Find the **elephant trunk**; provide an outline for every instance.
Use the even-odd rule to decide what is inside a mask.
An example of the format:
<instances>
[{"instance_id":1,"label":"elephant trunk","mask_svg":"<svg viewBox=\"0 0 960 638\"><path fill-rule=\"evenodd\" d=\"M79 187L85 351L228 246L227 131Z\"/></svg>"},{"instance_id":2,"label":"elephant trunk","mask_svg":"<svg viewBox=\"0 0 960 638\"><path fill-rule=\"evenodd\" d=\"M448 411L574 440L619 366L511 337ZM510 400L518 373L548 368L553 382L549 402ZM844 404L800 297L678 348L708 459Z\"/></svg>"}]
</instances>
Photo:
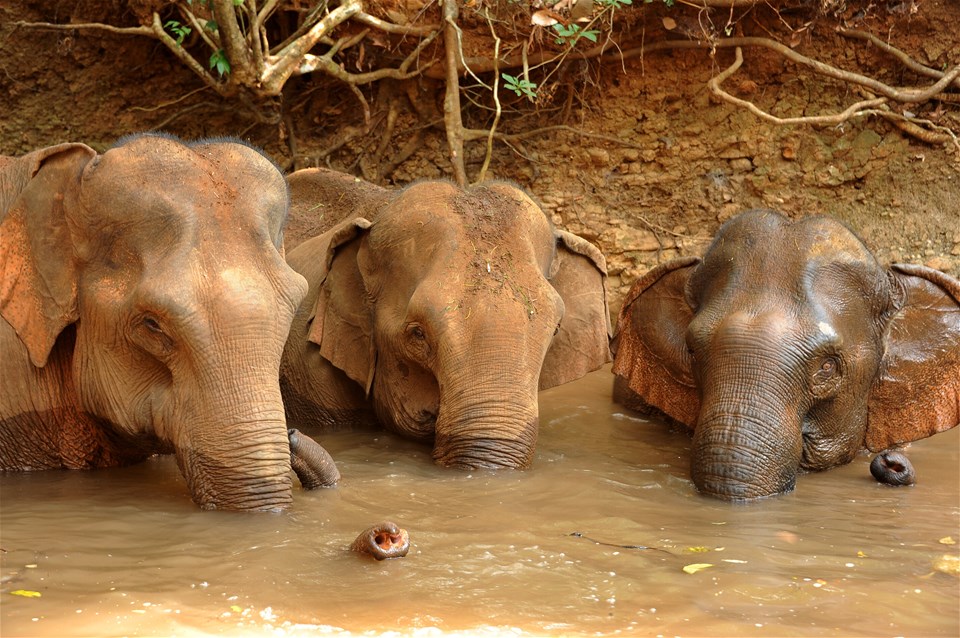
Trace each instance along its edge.
<instances>
[{"instance_id":1,"label":"elephant trunk","mask_svg":"<svg viewBox=\"0 0 960 638\"><path fill-rule=\"evenodd\" d=\"M539 423L535 390L532 395L513 388L479 388L475 385L458 396L441 397L441 409L437 419L433 457L439 465L468 469L491 468L526 468L531 464L537 437Z\"/></svg>"},{"instance_id":2,"label":"elephant trunk","mask_svg":"<svg viewBox=\"0 0 960 638\"><path fill-rule=\"evenodd\" d=\"M221 370L199 379L200 392L192 396L177 414L188 415L179 426L180 436L174 438L177 460L195 501L204 509L261 510L283 509L292 503L291 450L279 385L271 360L259 361L257 357L251 357L247 368L235 370Z\"/></svg>"},{"instance_id":3,"label":"elephant trunk","mask_svg":"<svg viewBox=\"0 0 960 638\"><path fill-rule=\"evenodd\" d=\"M285 508L292 503L292 482L290 476L290 450L285 422L282 418L265 419L259 415L253 419L234 419L220 420L214 429L221 441L203 441L199 435L191 445L178 447L176 451L177 460L195 502L204 509L259 510L276 510ZM211 453L208 449L215 449L216 453Z\"/></svg>"},{"instance_id":4,"label":"elephant trunk","mask_svg":"<svg viewBox=\"0 0 960 638\"><path fill-rule=\"evenodd\" d=\"M691 463L692 477L697 488L703 493L727 500L751 500L790 491L794 488L802 452L802 439L799 417L768 401L715 401L708 399L703 402L711 408L701 414L694 433Z\"/></svg>"}]
</instances>

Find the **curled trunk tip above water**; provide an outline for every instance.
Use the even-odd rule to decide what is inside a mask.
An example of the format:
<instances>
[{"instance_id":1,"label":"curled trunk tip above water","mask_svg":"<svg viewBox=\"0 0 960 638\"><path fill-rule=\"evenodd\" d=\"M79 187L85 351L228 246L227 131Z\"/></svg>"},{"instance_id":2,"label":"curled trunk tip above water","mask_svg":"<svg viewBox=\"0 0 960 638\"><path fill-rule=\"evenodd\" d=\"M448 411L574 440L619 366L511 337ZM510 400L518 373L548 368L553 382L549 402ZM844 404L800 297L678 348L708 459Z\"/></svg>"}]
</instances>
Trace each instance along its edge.
<instances>
[{"instance_id":1,"label":"curled trunk tip above water","mask_svg":"<svg viewBox=\"0 0 960 638\"><path fill-rule=\"evenodd\" d=\"M409 547L409 533L392 522L386 521L366 529L358 535L349 548L353 551L368 554L379 560L402 557L408 553Z\"/></svg>"}]
</instances>

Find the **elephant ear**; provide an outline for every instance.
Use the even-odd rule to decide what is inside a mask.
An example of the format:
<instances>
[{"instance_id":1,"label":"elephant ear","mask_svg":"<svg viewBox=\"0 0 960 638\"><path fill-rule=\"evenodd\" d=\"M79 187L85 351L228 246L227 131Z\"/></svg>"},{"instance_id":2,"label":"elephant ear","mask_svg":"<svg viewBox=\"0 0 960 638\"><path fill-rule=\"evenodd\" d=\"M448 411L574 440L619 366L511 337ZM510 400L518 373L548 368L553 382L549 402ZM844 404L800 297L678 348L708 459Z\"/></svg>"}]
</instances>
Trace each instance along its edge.
<instances>
[{"instance_id":1,"label":"elephant ear","mask_svg":"<svg viewBox=\"0 0 960 638\"><path fill-rule=\"evenodd\" d=\"M320 261L321 271L315 280L319 285L318 296L311 316L306 339L320 346L320 354L354 381L361 385L368 395L372 383L376 357L372 333L372 316L362 275L359 268L358 259L362 239L372 223L363 218L356 218L339 224L319 238L324 242L314 254Z\"/></svg>"},{"instance_id":2,"label":"elephant ear","mask_svg":"<svg viewBox=\"0 0 960 638\"><path fill-rule=\"evenodd\" d=\"M284 233L288 249L292 249L307 239L322 234L345 220L367 216L381 205L390 195L391 191L348 174L324 168L308 168L294 172L286 178L290 191L290 209Z\"/></svg>"},{"instance_id":3,"label":"elephant ear","mask_svg":"<svg viewBox=\"0 0 960 638\"><path fill-rule=\"evenodd\" d=\"M902 297L888 325L886 351L883 359L881 373L869 398L869 417L865 443L871 451L880 451L899 444L921 439L957 426L960 421L960 281L938 271L920 266L896 264L891 267L890 275L895 287L902 290Z\"/></svg>"},{"instance_id":4,"label":"elephant ear","mask_svg":"<svg viewBox=\"0 0 960 638\"><path fill-rule=\"evenodd\" d=\"M557 248L549 281L564 301L565 313L545 357L539 380L539 389L543 390L577 379L609 362L610 321L605 289L606 269L605 259L599 250L583 238L565 231L557 231Z\"/></svg>"},{"instance_id":5,"label":"elephant ear","mask_svg":"<svg viewBox=\"0 0 960 638\"><path fill-rule=\"evenodd\" d=\"M654 268L634 283L627 295L619 313L612 345L614 356L613 372L616 376L614 399L632 409L648 413L651 407L692 429L695 425L699 411L699 395L691 370L691 363L685 340L685 332L695 313L686 300L685 287L700 260L694 256L675 260Z\"/></svg>"},{"instance_id":6,"label":"elephant ear","mask_svg":"<svg viewBox=\"0 0 960 638\"><path fill-rule=\"evenodd\" d=\"M82 144L64 144L33 152L16 160L4 162L0 176L0 202L3 206L0 228L0 315L12 326L27 349L32 363L38 367L44 367L60 331L78 319L77 298L77 270L68 219L68 207L73 205L83 169L97 152Z\"/></svg>"}]
</instances>

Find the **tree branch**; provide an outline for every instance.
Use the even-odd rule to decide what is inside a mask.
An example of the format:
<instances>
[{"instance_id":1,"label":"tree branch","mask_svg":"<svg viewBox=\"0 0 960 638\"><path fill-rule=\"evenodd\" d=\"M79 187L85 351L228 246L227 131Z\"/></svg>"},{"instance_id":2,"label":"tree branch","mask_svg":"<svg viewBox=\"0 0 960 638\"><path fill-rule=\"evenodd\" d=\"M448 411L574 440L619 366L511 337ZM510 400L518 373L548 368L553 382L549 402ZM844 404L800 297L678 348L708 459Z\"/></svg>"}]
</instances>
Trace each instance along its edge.
<instances>
[{"instance_id":1,"label":"tree branch","mask_svg":"<svg viewBox=\"0 0 960 638\"><path fill-rule=\"evenodd\" d=\"M444 41L446 68L446 89L444 101L444 119L451 162L456 183L463 188L468 184L463 155L463 130L460 106L460 94L458 60L461 49L459 38L459 30L456 23L459 14L458 0L445 0L443 4L444 34Z\"/></svg>"},{"instance_id":2,"label":"tree branch","mask_svg":"<svg viewBox=\"0 0 960 638\"><path fill-rule=\"evenodd\" d=\"M359 10L355 17L356 20L362 23L382 31L393 34L419 36L426 36L440 29L440 25L410 26L393 24Z\"/></svg>"},{"instance_id":3,"label":"tree branch","mask_svg":"<svg viewBox=\"0 0 960 638\"><path fill-rule=\"evenodd\" d=\"M233 0L212 0L211 5L220 35L220 40L227 58L230 63L230 73L234 82L244 86L250 86L256 78L260 76L260 69L255 68L243 33L238 23L234 7Z\"/></svg>"},{"instance_id":4,"label":"tree branch","mask_svg":"<svg viewBox=\"0 0 960 638\"><path fill-rule=\"evenodd\" d=\"M218 82L210 75L202 65L198 62L163 29L159 14L155 12L153 18L151 36L158 39L183 63L219 94L224 97L229 97L234 93L228 85Z\"/></svg>"},{"instance_id":5,"label":"tree branch","mask_svg":"<svg viewBox=\"0 0 960 638\"><path fill-rule=\"evenodd\" d=\"M314 24L307 33L293 41L282 49L277 55L268 55L266 59L267 67L262 76L262 85L267 95L275 95L279 94L286 80L295 73L301 62L317 42L334 28L360 11L361 5L360 0L345 0L342 4Z\"/></svg>"},{"instance_id":6,"label":"tree branch","mask_svg":"<svg viewBox=\"0 0 960 638\"><path fill-rule=\"evenodd\" d=\"M145 26L137 27L116 27L111 25L99 23L84 23L62 24L39 22L18 21L14 24L19 27L38 28L57 30L73 30L77 29L86 30L100 30L125 35L134 35L154 37L154 30L150 27Z\"/></svg>"}]
</instances>

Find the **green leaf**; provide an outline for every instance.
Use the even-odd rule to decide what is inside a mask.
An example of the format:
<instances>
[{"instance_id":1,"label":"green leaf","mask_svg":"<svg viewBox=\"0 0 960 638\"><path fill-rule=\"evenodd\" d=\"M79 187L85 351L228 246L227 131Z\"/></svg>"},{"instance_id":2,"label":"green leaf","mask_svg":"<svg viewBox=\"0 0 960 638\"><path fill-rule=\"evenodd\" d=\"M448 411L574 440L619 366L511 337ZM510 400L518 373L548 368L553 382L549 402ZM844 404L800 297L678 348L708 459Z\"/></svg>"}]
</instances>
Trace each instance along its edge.
<instances>
[{"instance_id":1,"label":"green leaf","mask_svg":"<svg viewBox=\"0 0 960 638\"><path fill-rule=\"evenodd\" d=\"M187 36L193 31L190 27L183 25L177 21L173 20L169 20L163 26L170 31L176 38L176 44L181 45L186 36Z\"/></svg>"},{"instance_id":2,"label":"green leaf","mask_svg":"<svg viewBox=\"0 0 960 638\"><path fill-rule=\"evenodd\" d=\"M233 3L236 8L244 3L244 0L233 0Z\"/></svg>"},{"instance_id":3,"label":"green leaf","mask_svg":"<svg viewBox=\"0 0 960 638\"><path fill-rule=\"evenodd\" d=\"M28 590L24 590L16 590L9 592L13 595L29 598L37 598L41 597L41 593L36 591Z\"/></svg>"},{"instance_id":4,"label":"green leaf","mask_svg":"<svg viewBox=\"0 0 960 638\"><path fill-rule=\"evenodd\" d=\"M582 31L579 35L595 43L597 42L599 31L595 30L588 30L586 31Z\"/></svg>"},{"instance_id":5,"label":"green leaf","mask_svg":"<svg viewBox=\"0 0 960 638\"><path fill-rule=\"evenodd\" d=\"M689 574L693 574L706 569L710 568L714 566L713 564L703 563L696 563L687 565L682 568L685 573Z\"/></svg>"},{"instance_id":6,"label":"green leaf","mask_svg":"<svg viewBox=\"0 0 960 638\"><path fill-rule=\"evenodd\" d=\"M211 19L205 23L204 28L212 32L217 32L219 27L218 28L218 24L215 20Z\"/></svg>"},{"instance_id":7,"label":"green leaf","mask_svg":"<svg viewBox=\"0 0 960 638\"><path fill-rule=\"evenodd\" d=\"M211 55L209 62L209 68L217 71L220 77L222 77L226 74L229 74L231 69L229 61L226 57L223 49L219 49Z\"/></svg>"}]
</instances>

